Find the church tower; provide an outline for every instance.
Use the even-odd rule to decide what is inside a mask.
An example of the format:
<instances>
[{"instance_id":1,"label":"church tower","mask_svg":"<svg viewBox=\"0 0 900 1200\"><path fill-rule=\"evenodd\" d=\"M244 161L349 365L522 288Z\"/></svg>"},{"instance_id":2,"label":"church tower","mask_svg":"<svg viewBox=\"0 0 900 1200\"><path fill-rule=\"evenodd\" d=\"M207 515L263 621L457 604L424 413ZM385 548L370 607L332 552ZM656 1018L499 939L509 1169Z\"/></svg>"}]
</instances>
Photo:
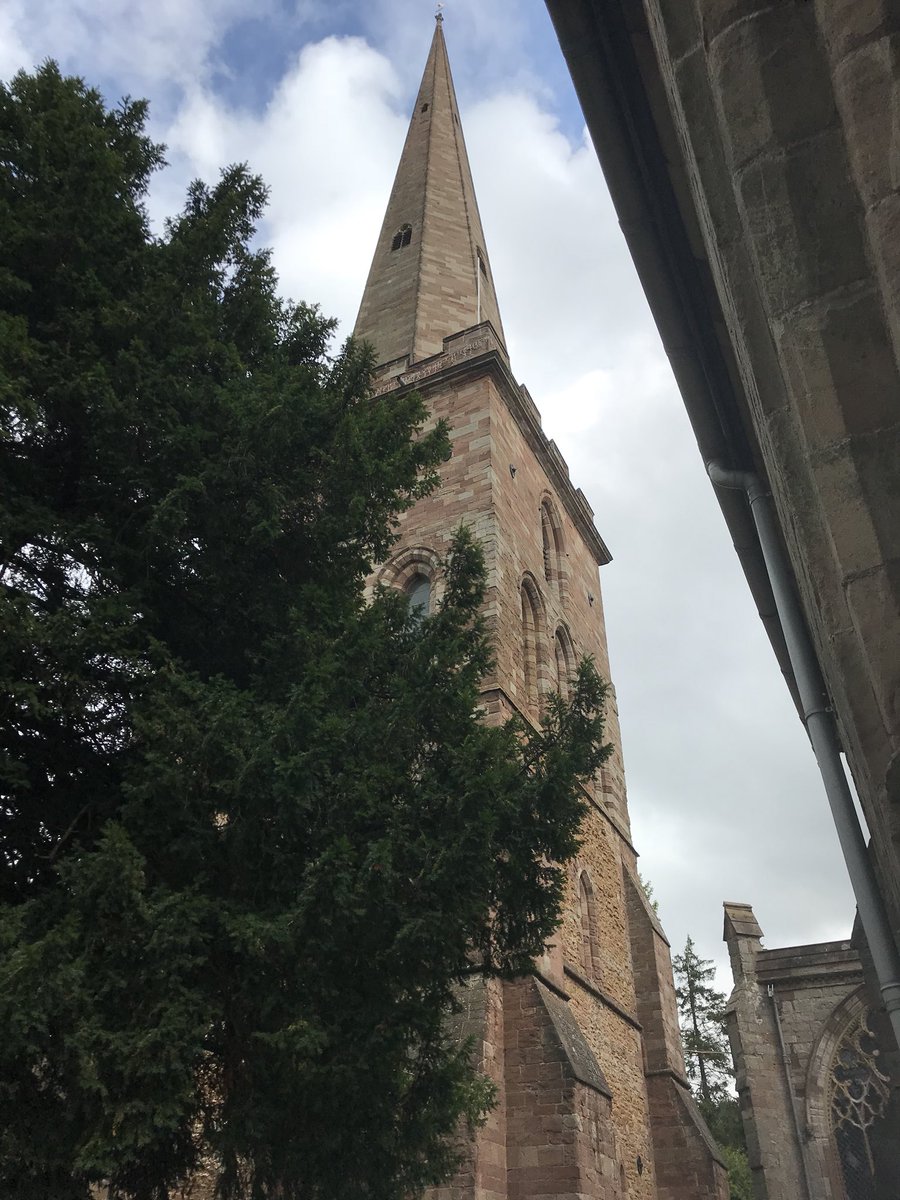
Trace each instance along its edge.
<instances>
[{"instance_id":1,"label":"church tower","mask_svg":"<svg viewBox=\"0 0 900 1200\"><path fill-rule=\"evenodd\" d=\"M448 421L453 450L439 489L402 515L398 547L374 577L428 604L440 583L437 569L461 520L471 527L484 546L488 583L484 609L496 650L494 672L482 682L485 720L501 722L516 712L537 723L544 694L566 686L579 657L592 654L602 678L610 675L598 569L611 561L583 493L573 485L558 447L544 435L537 406L511 373L490 263L468 160L439 16L354 331L374 346L377 357L376 394L416 387L434 416ZM523 1200L534 1197L596 1197L612 1200L720 1200L727 1196L724 1168L688 1090L678 1028L668 942L639 882L630 831L617 714L611 689L606 734L616 749L589 793L583 847L570 868L566 907L557 939L526 979L471 983L460 1033L474 1036L481 1067L497 1084L498 1104L472 1141L466 1167L439 1196L451 1200Z\"/></svg>"}]
</instances>

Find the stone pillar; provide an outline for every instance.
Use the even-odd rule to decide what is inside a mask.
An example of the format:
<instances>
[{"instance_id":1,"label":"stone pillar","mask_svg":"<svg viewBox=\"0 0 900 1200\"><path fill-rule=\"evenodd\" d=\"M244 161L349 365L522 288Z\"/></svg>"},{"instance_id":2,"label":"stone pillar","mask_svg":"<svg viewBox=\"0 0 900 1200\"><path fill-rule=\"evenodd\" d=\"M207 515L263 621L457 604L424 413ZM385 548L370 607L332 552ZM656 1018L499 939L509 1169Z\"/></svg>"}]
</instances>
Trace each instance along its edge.
<instances>
[{"instance_id":1,"label":"stone pillar","mask_svg":"<svg viewBox=\"0 0 900 1200\"><path fill-rule=\"evenodd\" d=\"M532 976L504 985L504 1015L508 1200L547 1200L551 1197L623 1200L612 1115L612 1099L604 1077L564 998Z\"/></svg>"},{"instance_id":2,"label":"stone pillar","mask_svg":"<svg viewBox=\"0 0 900 1200\"><path fill-rule=\"evenodd\" d=\"M428 1191L429 1200L507 1200L506 1124L506 1096L504 1080L504 1039L503 984L497 980L486 980L477 976L472 978L460 994L463 1009L452 1021L450 1032L458 1040L473 1038L476 1064L497 1088L497 1102L483 1125L472 1133L462 1165L452 1180L447 1185Z\"/></svg>"},{"instance_id":3,"label":"stone pillar","mask_svg":"<svg viewBox=\"0 0 900 1200\"><path fill-rule=\"evenodd\" d=\"M797 1143L793 1113L770 1000L757 981L756 957L759 952L762 932L749 904L725 902L724 939L728 945L734 984L728 1007L728 1031L735 1068L737 1089L746 1137L750 1167L753 1173L755 1200L803 1200L806 1194L800 1148Z\"/></svg>"}]
</instances>

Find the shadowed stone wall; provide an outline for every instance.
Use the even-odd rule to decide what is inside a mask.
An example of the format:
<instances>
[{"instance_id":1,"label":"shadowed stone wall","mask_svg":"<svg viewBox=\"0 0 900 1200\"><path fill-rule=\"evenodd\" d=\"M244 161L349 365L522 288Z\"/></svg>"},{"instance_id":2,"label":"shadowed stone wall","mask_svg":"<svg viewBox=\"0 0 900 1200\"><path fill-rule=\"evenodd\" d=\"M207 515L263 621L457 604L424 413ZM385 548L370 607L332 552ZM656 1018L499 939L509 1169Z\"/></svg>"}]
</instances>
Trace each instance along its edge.
<instances>
[{"instance_id":1,"label":"shadowed stone wall","mask_svg":"<svg viewBox=\"0 0 900 1200\"><path fill-rule=\"evenodd\" d=\"M900 929L900 363L900 10L894 0L643 0L660 80L682 155L690 195L679 198L699 220L705 255L740 373L740 388L776 502L781 524L867 819L884 891Z\"/></svg>"}]
</instances>

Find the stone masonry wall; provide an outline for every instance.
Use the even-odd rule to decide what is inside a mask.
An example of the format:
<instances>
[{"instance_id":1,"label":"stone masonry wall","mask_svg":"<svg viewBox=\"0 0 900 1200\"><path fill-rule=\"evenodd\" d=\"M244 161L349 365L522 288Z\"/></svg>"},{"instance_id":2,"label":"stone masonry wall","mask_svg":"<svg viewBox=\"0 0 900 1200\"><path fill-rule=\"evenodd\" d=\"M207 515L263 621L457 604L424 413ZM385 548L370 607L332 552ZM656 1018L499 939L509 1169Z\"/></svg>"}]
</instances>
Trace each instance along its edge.
<instances>
[{"instance_id":1,"label":"stone masonry wall","mask_svg":"<svg viewBox=\"0 0 900 1200\"><path fill-rule=\"evenodd\" d=\"M577 1076L571 1047L565 1045L551 1018L541 986L535 979L523 979L505 986L506 1094L508 1133L508 1200L535 1200L559 1196L571 1200L621 1200L623 1194L610 1096L602 1091L603 1079L597 1079L593 1087Z\"/></svg>"},{"instance_id":2,"label":"stone masonry wall","mask_svg":"<svg viewBox=\"0 0 900 1200\"><path fill-rule=\"evenodd\" d=\"M729 1002L729 1030L737 1073L737 1083L758 1200L792 1200L796 1195L813 1200L844 1200L845 1192L832 1132L831 1103L833 1062L838 1043L857 1017L868 1011L859 956L848 941L763 950L760 943L762 934L749 905L727 903L725 929L736 987ZM900 1181L900 1156L896 1153L900 1131L895 1098L894 1106L868 1130L883 1196L894 1196ZM882 1071L889 1071L885 1054L878 1054ZM877 1037L880 1026L872 1024Z\"/></svg>"},{"instance_id":3,"label":"stone masonry wall","mask_svg":"<svg viewBox=\"0 0 900 1200\"><path fill-rule=\"evenodd\" d=\"M623 862L623 878L627 899L630 937L638 1013L643 1029L643 1045L658 1200L726 1200L728 1193L727 1173L715 1143L690 1093L683 1058L669 945L657 916L637 878L635 862Z\"/></svg>"},{"instance_id":4,"label":"stone masonry wall","mask_svg":"<svg viewBox=\"0 0 900 1200\"><path fill-rule=\"evenodd\" d=\"M454 457L443 467L441 488L401 517L398 549L379 574L385 582L399 582L391 563L406 562L411 547L442 556L461 520L470 525L485 547L488 583L484 612L494 641L497 668L484 682L486 719L501 720L517 709L529 720L538 720L539 709L527 692L523 656L521 582L527 572L538 597L540 624L538 629L539 679L541 693L556 687L554 641L557 628L565 628L576 657L591 653L602 676L610 677L597 562L567 508L567 498L558 493L510 405L518 400L503 372L460 360L451 378L425 363L418 384L435 419L446 416L450 423ZM551 956L544 965L571 997L571 1007L590 1049L611 1081L614 1099L598 1106L596 1136L617 1142L614 1184L636 1200L655 1200L652 1143L635 994L622 879L621 846L633 862L634 852L623 840L627 815L617 715L612 701L607 731L617 750L606 772L593 788L579 868L589 872L595 899L596 960L607 999L574 976L564 978L559 966L563 959L575 967L579 961L572 945ZM531 1194L514 1159L559 1159L562 1150L543 1146L537 1115L522 1110L514 1120L511 1104L516 1048L503 1047L499 1035L491 1053L503 1057L510 1194ZM490 1126L478 1135L469 1166L440 1194L441 1200L472 1195L495 1196L500 1183L478 1167L492 1157L485 1147L498 1131ZM540 506L549 500L556 520L560 551L546 570ZM505 1029L509 1034L509 1003L517 1010L517 1037L543 1038L539 1026L526 1030L515 985L507 985L504 995ZM573 871L560 942L578 935L573 927L576 877ZM569 1090L570 1112L600 1103ZM503 1155L498 1144L493 1153L498 1166ZM548 1101L535 1097L542 1110ZM553 1188L564 1189L561 1176Z\"/></svg>"},{"instance_id":5,"label":"stone masonry wall","mask_svg":"<svg viewBox=\"0 0 900 1200\"><path fill-rule=\"evenodd\" d=\"M837 0L809 3L740 0L644 0L668 107L677 132L715 286L788 549L872 837L884 892L900 932L900 491L897 484L900 437L900 197L896 159L900 73L898 12L895 0Z\"/></svg>"},{"instance_id":6,"label":"stone masonry wall","mask_svg":"<svg viewBox=\"0 0 900 1200\"><path fill-rule=\"evenodd\" d=\"M630 917L626 890L637 866L630 839L618 720L612 691L606 732L615 750L601 777L588 790L589 805L579 857L570 867L562 928L538 967L575 1026L581 1056L595 1064L611 1094L604 1098L575 1075L561 1083L557 1075L574 1061L561 1052L536 981L521 981L503 986L503 1034L496 1025L489 1055L502 1069L508 1195L627 1195L630 1200L721 1200L723 1173L709 1136L681 1094L685 1087L668 946L657 921L654 929L644 910ZM383 581L401 586L410 573L444 554L460 520L470 525L484 544L488 574L484 611L494 642L496 664L483 689L486 720L504 720L514 712L537 722L543 695L558 685L555 639L561 629L575 659L590 653L603 677L610 678L598 568L598 541L584 530L585 510L554 447L544 439L530 398L512 382L504 357L489 335L472 330L446 341L446 353L382 383L383 387L418 385L435 418L449 419L454 455L442 472L442 487L402 517L398 549L379 574ZM502 1195L502 1123L494 1122L476 1137L470 1162L440 1199ZM642 1012L652 1014L650 1058L668 1073L662 1083L647 1079L648 1058ZM535 617L523 628L523 579ZM527 672L527 639L533 638L536 671ZM547 511L553 519L552 543L541 532ZM658 1144L665 1160L662 1179L654 1163ZM565 1092L552 1099L541 1091L546 1086ZM585 885L590 894L587 916L580 889ZM599 1152L605 1166L589 1165Z\"/></svg>"}]
</instances>

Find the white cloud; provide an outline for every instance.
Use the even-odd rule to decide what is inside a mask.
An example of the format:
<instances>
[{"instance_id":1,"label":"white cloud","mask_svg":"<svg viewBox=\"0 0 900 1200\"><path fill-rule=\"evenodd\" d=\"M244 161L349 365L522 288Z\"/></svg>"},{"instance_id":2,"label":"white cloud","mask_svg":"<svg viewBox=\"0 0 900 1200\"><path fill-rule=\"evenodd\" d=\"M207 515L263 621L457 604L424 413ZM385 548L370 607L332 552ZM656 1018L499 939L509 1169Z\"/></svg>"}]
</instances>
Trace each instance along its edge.
<instances>
[{"instance_id":1,"label":"white cloud","mask_svg":"<svg viewBox=\"0 0 900 1200\"><path fill-rule=\"evenodd\" d=\"M277 86L268 105L259 116L227 109L209 89L193 88L165 134L173 164L183 181L195 174L211 180L225 162L245 161L268 182L271 195L261 239L272 248L283 291L295 298L320 302L327 313L340 317L346 334L354 319L406 125L406 115L400 111L400 83L389 62L360 39L331 37L303 48Z\"/></svg>"},{"instance_id":2,"label":"white cloud","mask_svg":"<svg viewBox=\"0 0 900 1200\"><path fill-rule=\"evenodd\" d=\"M122 93L142 94L147 87L185 85L209 73L214 63L214 50L224 31L247 10L240 0L206 0L202 3L187 3L182 0L74 0L53 0L28 4L14 0L11 23L24 67L30 68L47 57L55 57L73 71L90 77L89 81L108 79L121 81ZM266 0L255 11L264 16Z\"/></svg>"}]
</instances>

